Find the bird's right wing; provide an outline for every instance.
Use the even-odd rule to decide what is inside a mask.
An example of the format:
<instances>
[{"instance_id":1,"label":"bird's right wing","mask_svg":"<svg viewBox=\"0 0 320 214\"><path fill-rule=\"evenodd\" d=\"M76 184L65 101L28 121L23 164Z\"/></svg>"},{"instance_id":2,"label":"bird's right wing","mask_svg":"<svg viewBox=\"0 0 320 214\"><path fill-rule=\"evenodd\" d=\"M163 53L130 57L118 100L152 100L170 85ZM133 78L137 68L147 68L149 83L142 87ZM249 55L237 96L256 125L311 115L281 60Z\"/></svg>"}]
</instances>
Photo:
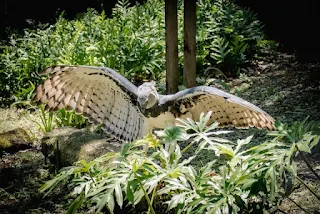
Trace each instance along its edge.
<instances>
[{"instance_id":1,"label":"bird's right wing","mask_svg":"<svg viewBox=\"0 0 320 214\"><path fill-rule=\"evenodd\" d=\"M58 110L62 108L69 110L74 110L78 113L89 119L90 122L102 124L105 131L116 136L122 140L134 140L144 135L144 117L141 113L137 104L137 87L121 75L109 68L89 66L53 66L45 69L40 75L49 74L50 78L36 88L36 93L35 100L46 105L46 109L53 110Z\"/></svg>"},{"instance_id":2,"label":"bird's right wing","mask_svg":"<svg viewBox=\"0 0 320 214\"><path fill-rule=\"evenodd\" d=\"M255 105L234 95L225 92L213 87L202 86L186 89L184 90L172 95L162 95L159 102L159 105L156 109L158 115L163 116L167 114L167 120L172 120L172 117L177 118L189 117L198 122L201 112L206 113L212 110L212 114L209 121L209 125L215 121L219 122L220 126L233 126L237 128L249 128L247 127L265 128L273 131L275 127L274 124L275 120L267 113ZM163 125L161 124L157 126Z\"/></svg>"}]
</instances>

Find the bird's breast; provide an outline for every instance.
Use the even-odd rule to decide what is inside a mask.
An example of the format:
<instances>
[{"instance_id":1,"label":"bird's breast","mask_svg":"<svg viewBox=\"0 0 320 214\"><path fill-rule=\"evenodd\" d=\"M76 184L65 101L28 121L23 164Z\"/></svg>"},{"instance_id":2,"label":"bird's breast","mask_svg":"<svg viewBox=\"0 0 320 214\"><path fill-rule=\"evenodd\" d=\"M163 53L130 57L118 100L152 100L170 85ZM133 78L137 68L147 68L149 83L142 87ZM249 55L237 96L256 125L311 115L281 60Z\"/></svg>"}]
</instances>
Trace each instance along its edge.
<instances>
[{"instance_id":1,"label":"bird's breast","mask_svg":"<svg viewBox=\"0 0 320 214\"><path fill-rule=\"evenodd\" d=\"M174 126L175 122L175 117L173 113L169 112L164 112L155 117L147 117L146 119L149 128L159 128L163 129L170 126Z\"/></svg>"}]
</instances>

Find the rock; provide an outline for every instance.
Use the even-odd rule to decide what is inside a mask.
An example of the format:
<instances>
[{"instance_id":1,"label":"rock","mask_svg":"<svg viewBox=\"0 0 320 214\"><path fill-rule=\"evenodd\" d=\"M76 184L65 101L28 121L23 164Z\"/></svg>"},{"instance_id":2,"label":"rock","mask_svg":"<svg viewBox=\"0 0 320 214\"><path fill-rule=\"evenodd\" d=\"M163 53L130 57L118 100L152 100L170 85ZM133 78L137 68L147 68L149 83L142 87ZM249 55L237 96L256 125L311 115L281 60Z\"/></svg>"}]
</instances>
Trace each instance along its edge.
<instances>
[{"instance_id":1,"label":"rock","mask_svg":"<svg viewBox=\"0 0 320 214\"><path fill-rule=\"evenodd\" d=\"M25 130L21 128L16 128L18 129L13 129L13 130L2 133L0 133L0 150L2 150L8 153L14 153L18 151L27 149L32 148L32 143L33 143L30 137Z\"/></svg>"},{"instance_id":2,"label":"rock","mask_svg":"<svg viewBox=\"0 0 320 214\"><path fill-rule=\"evenodd\" d=\"M44 155L49 157L51 163L58 165L65 166L72 165L75 161L83 160L90 161L108 152L116 152L120 151L121 147L121 142L115 139L110 137L106 134L101 134L73 128L65 127L56 129L46 135L42 140L42 151ZM60 158L59 163L56 162ZM58 159L56 156L60 156Z\"/></svg>"}]
</instances>

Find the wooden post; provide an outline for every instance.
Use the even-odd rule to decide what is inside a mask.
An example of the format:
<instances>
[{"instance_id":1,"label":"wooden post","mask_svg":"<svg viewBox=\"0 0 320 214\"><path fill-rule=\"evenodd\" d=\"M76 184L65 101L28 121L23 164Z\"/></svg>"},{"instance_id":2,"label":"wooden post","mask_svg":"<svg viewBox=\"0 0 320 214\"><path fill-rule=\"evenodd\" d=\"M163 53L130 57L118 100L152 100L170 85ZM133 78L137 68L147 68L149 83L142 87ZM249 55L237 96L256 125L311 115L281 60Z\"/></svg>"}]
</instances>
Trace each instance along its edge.
<instances>
[{"instance_id":1,"label":"wooden post","mask_svg":"<svg viewBox=\"0 0 320 214\"><path fill-rule=\"evenodd\" d=\"M193 87L196 85L196 0L184 0L184 68L183 81L184 85L188 88Z\"/></svg>"},{"instance_id":2,"label":"wooden post","mask_svg":"<svg viewBox=\"0 0 320 214\"><path fill-rule=\"evenodd\" d=\"M177 92L178 90L178 83L179 79L178 70L178 35L177 37L178 32L177 9L177 0L165 0L165 10L166 44L166 93L168 94L172 94Z\"/></svg>"}]
</instances>

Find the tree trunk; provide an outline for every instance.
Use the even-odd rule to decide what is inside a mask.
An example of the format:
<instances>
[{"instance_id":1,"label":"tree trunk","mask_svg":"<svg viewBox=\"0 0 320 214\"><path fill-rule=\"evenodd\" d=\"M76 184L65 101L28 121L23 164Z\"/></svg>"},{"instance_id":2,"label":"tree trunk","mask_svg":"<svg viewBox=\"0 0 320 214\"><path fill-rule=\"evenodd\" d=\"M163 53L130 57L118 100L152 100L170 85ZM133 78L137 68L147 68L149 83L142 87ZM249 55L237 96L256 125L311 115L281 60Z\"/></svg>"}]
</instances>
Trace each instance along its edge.
<instances>
[{"instance_id":1,"label":"tree trunk","mask_svg":"<svg viewBox=\"0 0 320 214\"><path fill-rule=\"evenodd\" d=\"M177 23L178 25L177 16L177 0L166 0L165 3L165 14L166 36L166 93L168 94L172 94L177 92L178 90L178 82L179 78L178 71L178 35L177 37L178 32L178 28Z\"/></svg>"},{"instance_id":2,"label":"tree trunk","mask_svg":"<svg viewBox=\"0 0 320 214\"><path fill-rule=\"evenodd\" d=\"M194 87L196 84L196 0L184 0L184 74L183 78L184 82L184 86L188 88Z\"/></svg>"}]
</instances>

